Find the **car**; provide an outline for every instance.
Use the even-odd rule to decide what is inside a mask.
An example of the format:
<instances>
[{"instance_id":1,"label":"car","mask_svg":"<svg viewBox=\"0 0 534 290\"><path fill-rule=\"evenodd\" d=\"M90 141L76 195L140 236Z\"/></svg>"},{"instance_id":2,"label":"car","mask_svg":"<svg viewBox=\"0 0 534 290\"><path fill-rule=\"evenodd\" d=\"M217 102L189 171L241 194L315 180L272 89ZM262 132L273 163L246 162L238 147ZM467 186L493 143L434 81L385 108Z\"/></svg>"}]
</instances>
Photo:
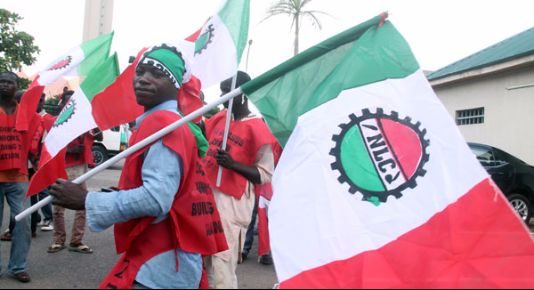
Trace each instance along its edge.
<instances>
[{"instance_id":1,"label":"car","mask_svg":"<svg viewBox=\"0 0 534 290\"><path fill-rule=\"evenodd\" d=\"M481 164L491 176L493 180L505 195L512 206L524 222L528 224L533 215L534 197L534 167L514 156L498 148L489 145L476 143L468 142L469 147Z\"/></svg>"},{"instance_id":2,"label":"car","mask_svg":"<svg viewBox=\"0 0 534 290\"><path fill-rule=\"evenodd\" d=\"M120 126L114 127L109 130L102 132L99 139L95 138L95 141L92 148L95 166L99 166L110 158L126 149L128 144L127 143L130 133L128 123Z\"/></svg>"}]
</instances>

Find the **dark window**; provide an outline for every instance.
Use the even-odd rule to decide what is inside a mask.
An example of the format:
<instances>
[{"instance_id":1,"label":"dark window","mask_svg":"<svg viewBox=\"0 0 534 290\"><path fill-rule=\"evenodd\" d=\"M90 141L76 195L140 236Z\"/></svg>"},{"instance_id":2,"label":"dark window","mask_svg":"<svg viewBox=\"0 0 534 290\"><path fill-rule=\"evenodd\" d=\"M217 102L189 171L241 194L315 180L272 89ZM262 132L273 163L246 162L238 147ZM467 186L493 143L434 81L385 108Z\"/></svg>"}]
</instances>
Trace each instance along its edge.
<instances>
[{"instance_id":1,"label":"dark window","mask_svg":"<svg viewBox=\"0 0 534 290\"><path fill-rule=\"evenodd\" d=\"M464 110L460 110L456 111L456 124L460 126L461 125L483 124L484 122L484 108L482 107L483 108L479 108Z\"/></svg>"},{"instance_id":2,"label":"dark window","mask_svg":"<svg viewBox=\"0 0 534 290\"><path fill-rule=\"evenodd\" d=\"M471 146L471 149L474 154L481 164L488 166L494 162L495 158L493 152L490 148L485 147Z\"/></svg>"}]
</instances>

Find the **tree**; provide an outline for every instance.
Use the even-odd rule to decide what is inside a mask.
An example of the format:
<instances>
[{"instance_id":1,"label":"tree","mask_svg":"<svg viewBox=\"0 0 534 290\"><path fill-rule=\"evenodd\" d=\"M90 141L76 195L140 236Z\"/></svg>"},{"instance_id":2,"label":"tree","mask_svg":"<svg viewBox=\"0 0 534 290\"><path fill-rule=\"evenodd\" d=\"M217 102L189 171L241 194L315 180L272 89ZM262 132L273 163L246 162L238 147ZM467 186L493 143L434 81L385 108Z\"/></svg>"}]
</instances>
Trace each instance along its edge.
<instances>
[{"instance_id":1,"label":"tree","mask_svg":"<svg viewBox=\"0 0 534 290\"><path fill-rule=\"evenodd\" d=\"M0 9L0 71L19 71L22 67L22 65L32 65L36 59L33 55L40 52L39 46L34 45L34 37L25 32L16 30L15 26L19 20L24 19L17 14L4 9Z\"/></svg>"},{"instance_id":2,"label":"tree","mask_svg":"<svg viewBox=\"0 0 534 290\"><path fill-rule=\"evenodd\" d=\"M319 29L322 29L322 25L317 16L317 14L327 14L323 12L315 10L304 10L304 6L305 6L311 2L311 0L279 0L270 7L267 12L268 16L263 19L264 20L277 15L289 15L292 19L291 29L294 29L294 55L299 54L299 36L300 30L302 23L302 19L307 18L311 20L313 26L315 26Z\"/></svg>"}]
</instances>

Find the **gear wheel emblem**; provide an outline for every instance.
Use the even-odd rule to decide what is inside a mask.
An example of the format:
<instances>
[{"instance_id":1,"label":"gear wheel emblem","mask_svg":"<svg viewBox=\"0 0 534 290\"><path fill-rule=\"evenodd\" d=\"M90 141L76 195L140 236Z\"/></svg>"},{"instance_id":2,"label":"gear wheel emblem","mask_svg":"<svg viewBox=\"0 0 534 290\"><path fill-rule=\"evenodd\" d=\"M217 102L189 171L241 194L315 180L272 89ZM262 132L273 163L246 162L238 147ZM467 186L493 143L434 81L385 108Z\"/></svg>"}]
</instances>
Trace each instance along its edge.
<instances>
[{"instance_id":1,"label":"gear wheel emblem","mask_svg":"<svg viewBox=\"0 0 534 290\"><path fill-rule=\"evenodd\" d=\"M72 56L69 55L64 58L60 60L50 67L47 71L52 71L59 70L63 69L67 67L71 64L72 60Z\"/></svg>"},{"instance_id":2,"label":"gear wheel emblem","mask_svg":"<svg viewBox=\"0 0 534 290\"><path fill-rule=\"evenodd\" d=\"M71 98L67 104L63 109L57 118L55 123L54 123L53 127L58 127L68 122L76 112L76 101L71 96Z\"/></svg>"},{"instance_id":3,"label":"gear wheel emblem","mask_svg":"<svg viewBox=\"0 0 534 290\"><path fill-rule=\"evenodd\" d=\"M340 175L338 181L349 185L349 191L352 195L359 191L363 196L363 200L377 204L387 202L389 195L400 199L407 188L415 188L417 179L427 174L424 168L429 159L427 151L430 141L425 139L426 129L421 129L421 122L413 123L411 117L400 118L398 113L393 111L389 114L385 114L382 108L378 108L375 113L371 113L369 109L363 109L360 117L353 114L349 115L350 122L340 125L341 132L331 138L335 142L335 146L329 153L336 158L331 165L331 169L339 171Z\"/></svg>"},{"instance_id":4,"label":"gear wheel emblem","mask_svg":"<svg viewBox=\"0 0 534 290\"><path fill-rule=\"evenodd\" d=\"M195 50L194 54L195 56L201 54L206 49L207 49L208 45L212 43L212 40L214 36L214 30L215 32L214 26L215 25L211 24L207 27L207 30L199 36L195 42Z\"/></svg>"}]
</instances>

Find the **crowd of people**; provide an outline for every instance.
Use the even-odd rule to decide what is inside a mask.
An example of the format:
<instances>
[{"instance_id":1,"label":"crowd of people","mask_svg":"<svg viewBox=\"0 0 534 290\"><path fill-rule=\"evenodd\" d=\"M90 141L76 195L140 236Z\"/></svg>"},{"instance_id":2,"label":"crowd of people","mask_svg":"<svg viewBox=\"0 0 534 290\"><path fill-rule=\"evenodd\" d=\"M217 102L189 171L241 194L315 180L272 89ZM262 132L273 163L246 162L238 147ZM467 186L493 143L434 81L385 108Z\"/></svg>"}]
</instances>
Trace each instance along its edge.
<instances>
[{"instance_id":1,"label":"crowd of people","mask_svg":"<svg viewBox=\"0 0 534 290\"><path fill-rule=\"evenodd\" d=\"M100 288L238 288L236 266L248 257L254 236L259 195L258 186L269 184L281 149L265 122L250 111L247 97L242 95L235 97L232 108L225 102L225 109L211 117L181 127L127 158L116 190L106 193L89 191L86 184L77 184L61 179L31 199L26 198L26 191L31 172L37 170L42 140L54 124L54 117L42 112L41 104L27 131L16 131L18 78L13 72L2 72L0 76L0 193L0 226L5 196L10 208L10 226L0 239L11 242L12 248L7 273L20 282L31 282L26 262L32 235L40 225L42 231L55 231L48 252L55 253L66 248L65 209L76 210L69 246L70 251L85 254L92 254L94 250L82 242L86 225L94 232L101 232L113 226L117 251L122 256L102 282ZM133 145L182 117L177 96L190 80L188 63L178 51L162 45L146 51L137 64L133 84L137 103L145 108L144 114L136 118L129 144ZM91 149L94 136L93 132L88 132L73 141L67 146L65 158L68 179L73 180L86 172L93 163ZM53 208L45 207L41 209L43 218L38 213L18 222L13 221L15 216L49 194L54 197ZM235 77L237 87L251 80L250 76L241 70ZM231 78L220 83L221 96L233 90ZM226 149L222 149L227 114L231 116ZM267 252L260 256L259 263L272 265L272 256ZM65 90L60 104L64 106L73 92ZM216 180L221 169L223 174L220 183Z\"/></svg>"}]
</instances>

